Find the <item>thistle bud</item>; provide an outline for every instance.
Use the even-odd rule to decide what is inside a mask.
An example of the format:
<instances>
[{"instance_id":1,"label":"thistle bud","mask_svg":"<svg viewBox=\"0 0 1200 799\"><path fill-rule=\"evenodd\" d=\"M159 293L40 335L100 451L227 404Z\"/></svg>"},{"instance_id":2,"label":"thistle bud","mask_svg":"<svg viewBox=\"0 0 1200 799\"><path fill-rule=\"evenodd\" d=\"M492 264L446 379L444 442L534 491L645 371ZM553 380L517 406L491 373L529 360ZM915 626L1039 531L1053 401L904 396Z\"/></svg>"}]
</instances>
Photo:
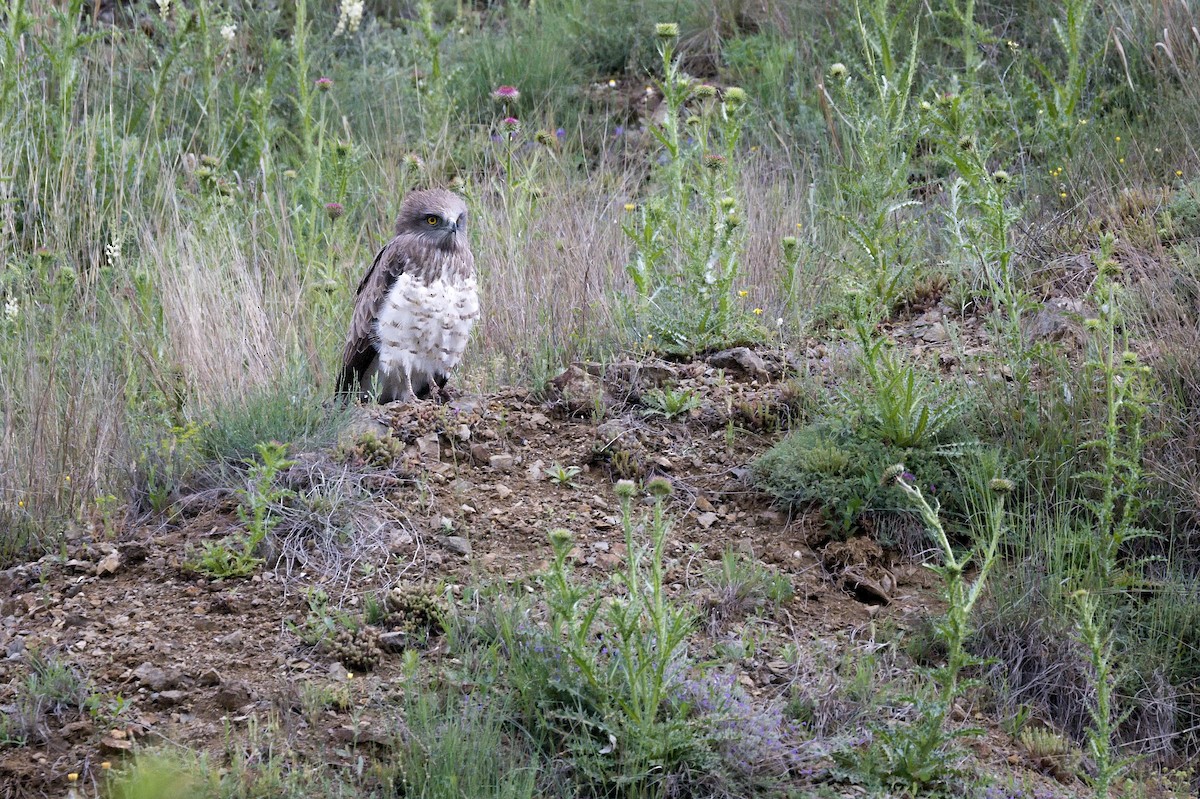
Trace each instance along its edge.
<instances>
[{"instance_id":1,"label":"thistle bud","mask_svg":"<svg viewBox=\"0 0 1200 799\"><path fill-rule=\"evenodd\" d=\"M726 103L732 108L739 108L745 104L747 100L747 96L745 90L737 86L725 89L723 96Z\"/></svg>"},{"instance_id":2,"label":"thistle bud","mask_svg":"<svg viewBox=\"0 0 1200 799\"><path fill-rule=\"evenodd\" d=\"M736 204L735 198L726 196L720 199L719 203L722 210L727 211L733 210Z\"/></svg>"},{"instance_id":3,"label":"thistle bud","mask_svg":"<svg viewBox=\"0 0 1200 799\"><path fill-rule=\"evenodd\" d=\"M617 496L623 499L630 499L636 494L636 485L632 480L624 479L617 482L614 489Z\"/></svg>"},{"instance_id":4,"label":"thistle bud","mask_svg":"<svg viewBox=\"0 0 1200 799\"><path fill-rule=\"evenodd\" d=\"M502 85L493 91L492 95L495 100L503 102L514 102L518 100L520 96L520 92L514 86Z\"/></svg>"},{"instance_id":5,"label":"thistle bud","mask_svg":"<svg viewBox=\"0 0 1200 799\"><path fill-rule=\"evenodd\" d=\"M717 89L713 86L709 84L698 84L693 89L693 96L700 99L709 99L717 97Z\"/></svg>"},{"instance_id":6,"label":"thistle bud","mask_svg":"<svg viewBox=\"0 0 1200 799\"><path fill-rule=\"evenodd\" d=\"M415 171L419 171L423 169L424 163L420 156L414 153L408 153L402 159L402 164L407 169Z\"/></svg>"},{"instance_id":7,"label":"thistle bud","mask_svg":"<svg viewBox=\"0 0 1200 799\"><path fill-rule=\"evenodd\" d=\"M830 77L837 79L846 79L848 72L847 67L842 63L838 62L831 66L829 72Z\"/></svg>"},{"instance_id":8,"label":"thistle bud","mask_svg":"<svg viewBox=\"0 0 1200 799\"><path fill-rule=\"evenodd\" d=\"M1012 493L1015 487L1011 480L1004 478L994 478L989 481L989 489L998 494L1007 494Z\"/></svg>"},{"instance_id":9,"label":"thistle bud","mask_svg":"<svg viewBox=\"0 0 1200 799\"><path fill-rule=\"evenodd\" d=\"M673 488L669 480L660 476L652 479L647 483L646 488L651 495L662 498L668 496L673 492Z\"/></svg>"},{"instance_id":10,"label":"thistle bud","mask_svg":"<svg viewBox=\"0 0 1200 799\"><path fill-rule=\"evenodd\" d=\"M885 469L881 476L880 481L880 486L887 486L897 482L906 470L904 464L898 463L890 466Z\"/></svg>"},{"instance_id":11,"label":"thistle bud","mask_svg":"<svg viewBox=\"0 0 1200 799\"><path fill-rule=\"evenodd\" d=\"M658 38L665 40L672 40L678 38L679 34L679 27L677 23L658 23L655 27L655 33Z\"/></svg>"},{"instance_id":12,"label":"thistle bud","mask_svg":"<svg viewBox=\"0 0 1200 799\"><path fill-rule=\"evenodd\" d=\"M1004 170L998 170L992 173L992 177L995 183L999 185L1004 185L1010 182L1011 178L1010 174Z\"/></svg>"},{"instance_id":13,"label":"thistle bud","mask_svg":"<svg viewBox=\"0 0 1200 799\"><path fill-rule=\"evenodd\" d=\"M719 154L708 153L704 155L702 160L703 166L707 169L714 171L720 171L724 170L727 164L726 158Z\"/></svg>"}]
</instances>

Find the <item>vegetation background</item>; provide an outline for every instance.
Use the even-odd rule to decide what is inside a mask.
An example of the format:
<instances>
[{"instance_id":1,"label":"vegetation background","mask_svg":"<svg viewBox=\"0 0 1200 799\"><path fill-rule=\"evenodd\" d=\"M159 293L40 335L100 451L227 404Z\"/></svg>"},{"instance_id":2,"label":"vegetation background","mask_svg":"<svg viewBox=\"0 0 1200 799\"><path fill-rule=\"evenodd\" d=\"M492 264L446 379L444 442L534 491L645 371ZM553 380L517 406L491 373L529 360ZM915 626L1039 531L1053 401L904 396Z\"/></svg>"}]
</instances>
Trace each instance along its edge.
<instances>
[{"instance_id":1,"label":"vegetation background","mask_svg":"<svg viewBox=\"0 0 1200 799\"><path fill-rule=\"evenodd\" d=\"M0 18L0 559L6 565L56 550L68 530L168 511L180 484L200 471L254 464L244 519L255 544L270 532L271 481L285 454L265 442L315 447L330 442L346 417L328 401L356 284L408 189L434 182L468 197L485 309L459 383L477 390L513 382L540 389L570 361L628 351L684 357L739 343L786 349L829 343L838 385L799 375L790 433L755 466L757 484L786 505L820 507L831 530L843 538L885 528L935 547L953 609L934 635L947 659L930 678L928 724L848 765L867 785L944 789L952 743L944 729L965 669L989 683L1013 719L1035 704L1072 740L1090 743L1087 768L1099 795L1132 763L1173 768L1200 753L1200 155L1200 12L1187 0L987 2L701 0L485 2L159 2L116 5L3 0ZM661 791L669 783L633 779L649 763L698 764L679 752L641 750L633 761L582 768L584 792ZM942 303L936 336L953 344L958 371L894 345L887 334ZM652 591L608 624L634 641L647 623L659 648L688 630ZM632 672L621 685L646 702L620 736L663 736L665 696L636 693ZM595 662L585 624L559 607L557 632L576 664ZM218 555L206 568L254 570L253 546L233 568ZM463 736L500 734L481 720ZM539 790L534 781L503 786L514 794Z\"/></svg>"}]
</instances>

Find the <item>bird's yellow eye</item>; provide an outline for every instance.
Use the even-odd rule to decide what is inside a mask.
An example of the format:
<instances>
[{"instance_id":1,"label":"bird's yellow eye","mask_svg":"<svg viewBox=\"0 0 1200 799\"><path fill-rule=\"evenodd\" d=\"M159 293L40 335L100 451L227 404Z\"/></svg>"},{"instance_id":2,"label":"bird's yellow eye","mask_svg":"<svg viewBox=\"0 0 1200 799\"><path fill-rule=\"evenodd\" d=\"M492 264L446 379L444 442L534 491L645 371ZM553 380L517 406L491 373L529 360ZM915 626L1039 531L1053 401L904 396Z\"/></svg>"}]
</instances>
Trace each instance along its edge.
<instances>
[{"instance_id":1,"label":"bird's yellow eye","mask_svg":"<svg viewBox=\"0 0 1200 799\"><path fill-rule=\"evenodd\" d=\"M431 215L426 218L426 221L429 225L434 226L438 224L439 220L438 216Z\"/></svg>"}]
</instances>

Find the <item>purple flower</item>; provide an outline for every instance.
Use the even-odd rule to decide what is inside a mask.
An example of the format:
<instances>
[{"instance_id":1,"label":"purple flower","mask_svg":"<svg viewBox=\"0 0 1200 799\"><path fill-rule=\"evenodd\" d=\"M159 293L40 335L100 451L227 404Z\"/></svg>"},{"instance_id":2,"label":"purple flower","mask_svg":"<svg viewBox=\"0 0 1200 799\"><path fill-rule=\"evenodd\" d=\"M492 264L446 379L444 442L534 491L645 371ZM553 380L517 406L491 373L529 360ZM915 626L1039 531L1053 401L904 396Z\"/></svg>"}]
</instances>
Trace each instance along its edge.
<instances>
[{"instance_id":1,"label":"purple flower","mask_svg":"<svg viewBox=\"0 0 1200 799\"><path fill-rule=\"evenodd\" d=\"M320 91L326 92L332 89L334 83L332 79L323 75L315 81L315 87Z\"/></svg>"},{"instance_id":2,"label":"purple flower","mask_svg":"<svg viewBox=\"0 0 1200 799\"><path fill-rule=\"evenodd\" d=\"M566 138L566 131L560 127L556 129L554 134L557 139L562 140Z\"/></svg>"},{"instance_id":3,"label":"purple flower","mask_svg":"<svg viewBox=\"0 0 1200 799\"><path fill-rule=\"evenodd\" d=\"M613 137L620 137L624 135L625 131L622 125L617 125L613 131Z\"/></svg>"},{"instance_id":4,"label":"purple flower","mask_svg":"<svg viewBox=\"0 0 1200 799\"><path fill-rule=\"evenodd\" d=\"M341 203L333 202L329 202L324 205L325 212L331 220L335 220L344 215L344 207Z\"/></svg>"},{"instance_id":5,"label":"purple flower","mask_svg":"<svg viewBox=\"0 0 1200 799\"><path fill-rule=\"evenodd\" d=\"M507 85L502 85L495 89L492 94L493 98L499 101L510 102L514 102L519 99L520 93L517 88Z\"/></svg>"}]
</instances>

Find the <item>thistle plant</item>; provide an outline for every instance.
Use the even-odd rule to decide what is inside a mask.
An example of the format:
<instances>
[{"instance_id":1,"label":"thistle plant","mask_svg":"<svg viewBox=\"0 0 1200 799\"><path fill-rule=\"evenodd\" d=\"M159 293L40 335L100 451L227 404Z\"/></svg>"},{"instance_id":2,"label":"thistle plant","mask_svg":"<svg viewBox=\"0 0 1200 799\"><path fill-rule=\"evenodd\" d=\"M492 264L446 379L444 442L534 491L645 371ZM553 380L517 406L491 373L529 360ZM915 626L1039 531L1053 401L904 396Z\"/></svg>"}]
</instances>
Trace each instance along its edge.
<instances>
[{"instance_id":1,"label":"thistle plant","mask_svg":"<svg viewBox=\"0 0 1200 799\"><path fill-rule=\"evenodd\" d=\"M917 31L905 32L902 16L889 13L886 0L873 0L864 19L862 4L854 5L865 79L862 84L844 63L833 63L823 86L824 97L842 126L841 138L833 144L840 154L838 196L841 207L836 217L854 248L841 256L849 271L849 293L866 297L875 308L874 315L886 316L902 292L911 270L917 235L916 221L905 210L921 203L910 197L909 177L911 156L916 144L917 128L909 113L916 71L919 37ZM905 35L911 39L907 59L898 60Z\"/></svg>"},{"instance_id":2,"label":"thistle plant","mask_svg":"<svg viewBox=\"0 0 1200 799\"><path fill-rule=\"evenodd\" d=\"M1018 391L1026 391L1029 386L1031 366L1021 321L1033 303L1018 281L1013 266L1015 251L1015 226L1021 215L1021 206L1009 198L1014 179L1007 170L989 168L995 157L993 144L981 140L977 132L987 129L975 93L968 91L952 95L947 94L922 104L931 136L937 143L938 158L957 173L950 184L945 216L955 249L967 256L966 270L981 277L983 291L993 302L992 326L1003 340Z\"/></svg>"},{"instance_id":3,"label":"thistle plant","mask_svg":"<svg viewBox=\"0 0 1200 799\"><path fill-rule=\"evenodd\" d=\"M674 53L679 26L664 23L656 26L663 77L656 85L662 94L665 114L660 122L651 123L650 132L659 146L651 167L652 194L632 212L631 221L622 227L635 249L627 270L637 294L628 312L639 339L650 338L669 351L692 352L744 337L759 337L734 299L734 288L739 274L744 234L737 190L735 150L740 137L747 98L743 90L734 86L719 92L715 87L697 83L682 71Z\"/></svg>"},{"instance_id":4,"label":"thistle plant","mask_svg":"<svg viewBox=\"0 0 1200 799\"><path fill-rule=\"evenodd\" d=\"M1082 641L1087 649L1096 691L1096 705L1089 708L1092 723L1087 732L1087 747L1096 771L1092 783L1097 799L1107 799L1111 785L1129 765L1129 761L1116 756L1113 750L1113 735L1128 713L1119 716L1115 711L1114 702L1113 654L1110 628L1094 594L1081 590L1071 595L1078 615L1077 627Z\"/></svg>"},{"instance_id":5,"label":"thistle plant","mask_svg":"<svg viewBox=\"0 0 1200 799\"><path fill-rule=\"evenodd\" d=\"M1117 278L1121 269L1112 256L1115 240L1111 233L1102 235L1096 259L1097 276L1092 299L1099 311L1098 316L1086 321L1086 328L1094 335L1089 345L1090 353L1085 369L1103 401L1102 429L1090 445L1099 455L1098 467L1078 476L1094 481L1099 490L1099 497L1087 503L1094 514L1099 571L1094 577L1097 588L1126 582L1119 570L1122 548L1129 541L1152 534L1136 525L1142 507L1141 494L1144 478L1142 456L1145 443L1142 426L1149 402L1148 376L1151 369L1139 362L1138 356L1127 349L1119 307L1120 287Z\"/></svg>"},{"instance_id":6,"label":"thistle plant","mask_svg":"<svg viewBox=\"0 0 1200 799\"><path fill-rule=\"evenodd\" d=\"M874 326L860 317L853 322L861 352L858 359L866 374L870 389L866 397L842 392L847 403L858 408L868 431L881 441L900 447L917 447L934 440L945 427L955 419L962 404L961 400L941 395L936 386L922 374L914 364L906 361L889 348L885 339L876 335Z\"/></svg>"},{"instance_id":7,"label":"thistle plant","mask_svg":"<svg viewBox=\"0 0 1200 799\"><path fill-rule=\"evenodd\" d=\"M637 489L631 481L621 481L617 486L627 557L624 570L612 577L620 595L606 600L571 576L568 559L573 543L568 532L559 529L550 534L554 555L546 581L552 641L562 641L563 651L599 705L603 722L612 737L612 745L603 750L644 776L668 765L681 754L675 747L685 721L667 712L673 694L685 676L687 638L694 627L694 613L673 603L667 595L664 556L669 528L664 503L672 488L666 480L659 478L647 485L655 503L649 518L636 516L633 507ZM649 541L638 540L642 533L649 534Z\"/></svg>"},{"instance_id":8,"label":"thistle plant","mask_svg":"<svg viewBox=\"0 0 1200 799\"><path fill-rule=\"evenodd\" d=\"M1047 148L1059 149L1070 155L1079 131L1086 122L1084 107L1085 93L1092 66L1103 52L1103 48L1093 48L1090 53L1085 40L1089 23L1094 17L1095 0L1063 0L1061 7L1062 16L1051 19L1054 36L1060 48L1065 74L1031 55L1027 57L1041 81L1031 76L1025 78L1025 89L1038 111L1038 131L1047 140Z\"/></svg>"},{"instance_id":9,"label":"thistle plant","mask_svg":"<svg viewBox=\"0 0 1200 799\"><path fill-rule=\"evenodd\" d=\"M1013 490L1013 483L1001 477L989 477L982 465L977 471L972 489L980 503L974 522L980 546L977 571L973 583L967 580L967 567L976 553L957 554L942 524L937 502L930 504L903 465L898 463L885 471L881 482L895 484L913 504L932 537L943 563L926 566L942 579L942 595L947 604L946 615L935 624L935 631L947 648L945 663L931 671L936 688L933 697L913 699L920 709L919 718L911 727L879 730L882 760L875 767L883 773L874 775L918 795L923 787L936 782L953 769L948 745L956 738L978 734L980 730L946 730L945 723L957 699L969 684L961 678L962 671L981 662L966 650L966 643L972 631L970 617L996 559L1000 541L1006 527L1005 496Z\"/></svg>"}]
</instances>

